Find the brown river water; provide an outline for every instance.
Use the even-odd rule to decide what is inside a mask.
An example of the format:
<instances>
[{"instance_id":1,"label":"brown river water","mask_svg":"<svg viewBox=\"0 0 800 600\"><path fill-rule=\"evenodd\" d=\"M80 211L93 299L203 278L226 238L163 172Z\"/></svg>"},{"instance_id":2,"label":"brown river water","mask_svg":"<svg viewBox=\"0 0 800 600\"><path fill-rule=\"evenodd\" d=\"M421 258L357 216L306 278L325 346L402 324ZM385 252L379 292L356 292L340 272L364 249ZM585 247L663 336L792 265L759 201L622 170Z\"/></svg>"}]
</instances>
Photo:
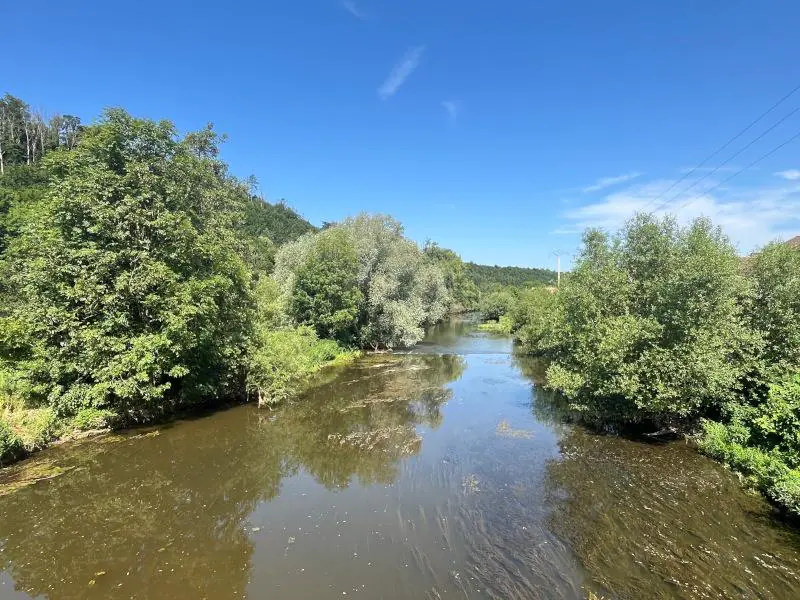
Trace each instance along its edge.
<instances>
[{"instance_id":1,"label":"brown river water","mask_svg":"<svg viewBox=\"0 0 800 600\"><path fill-rule=\"evenodd\" d=\"M51 449L1 474L0 494L0 598L310 599L331 598L398 599L495 598L505 599L666 598L800 598L800 533L775 520L763 499L742 490L735 476L681 442L650 444L591 433L560 421L555 400L536 385L537 364L514 354L510 339L477 332L469 321L457 320L435 328L412 354L367 356L352 366L324 373L318 385L299 401L270 412L244 405L203 417ZM10 484L34 473L56 475L12 491Z\"/></svg>"}]
</instances>

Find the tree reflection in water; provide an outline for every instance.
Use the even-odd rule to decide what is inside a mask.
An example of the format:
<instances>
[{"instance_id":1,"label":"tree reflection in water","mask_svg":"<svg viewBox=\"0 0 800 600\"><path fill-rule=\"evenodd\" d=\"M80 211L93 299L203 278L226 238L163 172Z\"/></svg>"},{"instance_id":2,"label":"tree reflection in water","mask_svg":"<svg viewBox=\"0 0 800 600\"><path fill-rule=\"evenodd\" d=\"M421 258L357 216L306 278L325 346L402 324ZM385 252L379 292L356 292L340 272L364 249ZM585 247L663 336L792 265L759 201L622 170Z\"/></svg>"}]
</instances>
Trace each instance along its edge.
<instances>
[{"instance_id":1,"label":"tree reflection in water","mask_svg":"<svg viewBox=\"0 0 800 600\"><path fill-rule=\"evenodd\" d=\"M116 436L46 452L6 474L6 479L49 461L69 470L64 475L0 496L0 566L13 581L16 588L31 595L52 598L233 598L245 596L254 546L246 521L258 504L278 496L283 479L304 470L327 488L347 487L354 478L361 484L393 482L402 459L421 450L416 425L435 427L441 422L440 405L451 397L446 384L462 375L464 360L457 356L369 356L310 391L304 399L267 414L245 406L135 435Z\"/></svg>"}]
</instances>

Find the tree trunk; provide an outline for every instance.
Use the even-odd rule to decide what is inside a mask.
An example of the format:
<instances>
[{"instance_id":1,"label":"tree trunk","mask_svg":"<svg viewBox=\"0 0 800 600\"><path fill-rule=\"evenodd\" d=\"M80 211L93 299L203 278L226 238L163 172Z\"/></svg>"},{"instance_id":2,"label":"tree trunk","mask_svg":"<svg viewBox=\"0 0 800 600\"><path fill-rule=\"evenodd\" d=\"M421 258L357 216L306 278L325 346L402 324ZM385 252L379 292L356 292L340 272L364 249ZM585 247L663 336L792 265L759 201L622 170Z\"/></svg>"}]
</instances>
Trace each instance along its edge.
<instances>
[{"instance_id":1,"label":"tree trunk","mask_svg":"<svg viewBox=\"0 0 800 600\"><path fill-rule=\"evenodd\" d=\"M27 117L24 122L24 129L26 141L26 161L29 166L31 163L31 141L30 130L31 126Z\"/></svg>"}]
</instances>

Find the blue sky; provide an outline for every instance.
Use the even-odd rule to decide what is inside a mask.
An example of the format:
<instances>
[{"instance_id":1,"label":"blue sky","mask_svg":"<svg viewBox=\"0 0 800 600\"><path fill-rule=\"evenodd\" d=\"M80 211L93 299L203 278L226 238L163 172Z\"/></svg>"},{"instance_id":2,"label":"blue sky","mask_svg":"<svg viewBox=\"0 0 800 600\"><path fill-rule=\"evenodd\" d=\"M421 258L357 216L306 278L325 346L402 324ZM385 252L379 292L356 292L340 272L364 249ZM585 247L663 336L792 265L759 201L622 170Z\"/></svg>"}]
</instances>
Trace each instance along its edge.
<instances>
[{"instance_id":1,"label":"blue sky","mask_svg":"<svg viewBox=\"0 0 800 600\"><path fill-rule=\"evenodd\" d=\"M223 154L237 176L256 175L268 199L284 199L315 224L363 211L393 213L415 240L434 239L470 260L491 264L553 266L552 251L575 252L583 226L615 228L638 208L665 205L683 221L703 213L721 224L744 252L774 237L800 234L800 139L707 195L702 193L800 130L800 111L674 202L669 199L707 172L700 171L653 203L675 180L800 83L800 2L718 0L657 2L613 1L290 0L250 2L44 2L12 2L3 8L5 56L0 74L0 92L6 90L47 111L77 114L89 122L107 106L121 106L138 116L172 119L183 131L202 127L208 120L230 137ZM709 164L713 168L756 135L800 105L800 91Z\"/></svg>"}]
</instances>

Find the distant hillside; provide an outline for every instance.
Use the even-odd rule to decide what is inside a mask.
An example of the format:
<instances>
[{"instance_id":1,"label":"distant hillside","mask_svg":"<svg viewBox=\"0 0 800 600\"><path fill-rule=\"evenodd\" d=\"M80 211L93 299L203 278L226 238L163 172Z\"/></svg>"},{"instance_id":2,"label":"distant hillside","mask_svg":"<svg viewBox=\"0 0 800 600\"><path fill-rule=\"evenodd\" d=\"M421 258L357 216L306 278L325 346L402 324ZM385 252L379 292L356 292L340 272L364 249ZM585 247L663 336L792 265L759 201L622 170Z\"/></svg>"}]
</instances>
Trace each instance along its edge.
<instances>
[{"instance_id":1,"label":"distant hillside","mask_svg":"<svg viewBox=\"0 0 800 600\"><path fill-rule=\"evenodd\" d=\"M247 233L255 237L266 235L277 245L292 241L310 231L317 231L315 227L282 201L274 204L264 201L257 197L253 197L247 208L247 220L244 228Z\"/></svg>"},{"instance_id":2,"label":"distant hillside","mask_svg":"<svg viewBox=\"0 0 800 600\"><path fill-rule=\"evenodd\" d=\"M549 269L514 267L508 267L481 265L470 262L465 264L469 275L480 289L486 289L496 285L526 287L537 285L547 285L556 282L556 272Z\"/></svg>"}]
</instances>

